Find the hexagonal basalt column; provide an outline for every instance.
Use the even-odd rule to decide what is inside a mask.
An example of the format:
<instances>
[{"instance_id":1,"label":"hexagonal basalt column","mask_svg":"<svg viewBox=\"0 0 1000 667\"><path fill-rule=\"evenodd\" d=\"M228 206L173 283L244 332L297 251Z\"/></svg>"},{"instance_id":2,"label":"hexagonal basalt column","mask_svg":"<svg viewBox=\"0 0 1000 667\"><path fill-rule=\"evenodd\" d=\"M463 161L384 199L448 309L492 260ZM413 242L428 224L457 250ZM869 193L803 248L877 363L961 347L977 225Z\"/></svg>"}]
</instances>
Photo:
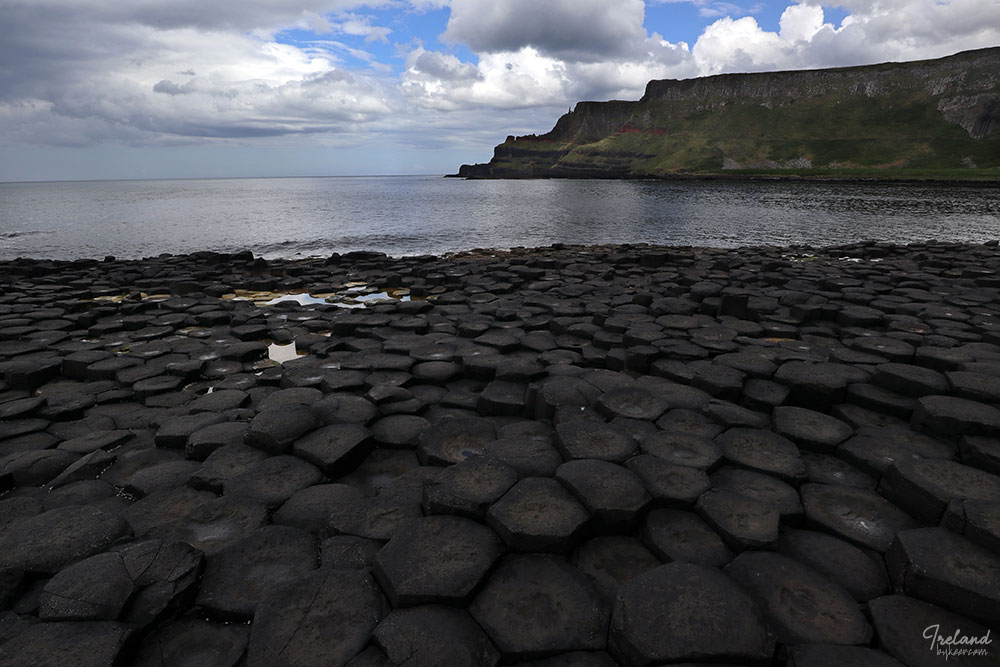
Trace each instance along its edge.
<instances>
[{"instance_id":1,"label":"hexagonal basalt column","mask_svg":"<svg viewBox=\"0 0 1000 667\"><path fill-rule=\"evenodd\" d=\"M472 520L455 516L432 516L412 520L399 527L384 548L377 554L374 572L394 607L428 603L464 603L503 551L503 544L492 530Z\"/></svg>"}]
</instances>

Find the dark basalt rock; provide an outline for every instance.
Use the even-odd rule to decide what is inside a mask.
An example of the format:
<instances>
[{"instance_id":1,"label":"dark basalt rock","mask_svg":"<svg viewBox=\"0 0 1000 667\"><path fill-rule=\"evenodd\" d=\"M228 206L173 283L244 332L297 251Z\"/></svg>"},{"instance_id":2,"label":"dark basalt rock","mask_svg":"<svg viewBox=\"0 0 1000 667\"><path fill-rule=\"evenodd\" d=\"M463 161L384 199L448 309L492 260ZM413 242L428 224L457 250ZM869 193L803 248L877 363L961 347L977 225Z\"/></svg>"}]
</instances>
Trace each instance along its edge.
<instances>
[{"instance_id":1,"label":"dark basalt rock","mask_svg":"<svg viewBox=\"0 0 1000 667\"><path fill-rule=\"evenodd\" d=\"M988 435L1000 432L1000 410L987 404L952 396L933 395L920 398L913 415L913 421L916 425L933 433L949 436L957 434L980 435Z\"/></svg>"},{"instance_id":2,"label":"dark basalt rock","mask_svg":"<svg viewBox=\"0 0 1000 667\"><path fill-rule=\"evenodd\" d=\"M770 628L774 630L777 640L782 644L823 643L857 645L867 644L872 636L872 630L854 601L846 591L809 568L780 554L761 552L747 552L739 556L725 568L724 572L745 590L760 604Z\"/></svg>"},{"instance_id":3,"label":"dark basalt rock","mask_svg":"<svg viewBox=\"0 0 1000 667\"><path fill-rule=\"evenodd\" d=\"M651 500L639 478L627 468L610 462L592 459L582 459L564 463L557 469L555 477L582 503L592 517L594 530L619 533L628 532L638 521L641 513Z\"/></svg>"},{"instance_id":4,"label":"dark basalt rock","mask_svg":"<svg viewBox=\"0 0 1000 667\"><path fill-rule=\"evenodd\" d=\"M464 610L434 605L392 610L379 624L374 632L374 638L393 664L411 664L429 667L494 667L499 664L501 656L480 627L470 617ZM441 637L447 637L447 642L441 641Z\"/></svg>"},{"instance_id":5,"label":"dark basalt rock","mask_svg":"<svg viewBox=\"0 0 1000 667\"><path fill-rule=\"evenodd\" d=\"M944 375L932 369L906 364L890 363L877 366L875 372L871 378L871 382L890 391L908 396L918 397L936 394L943 394L949 391L949 384Z\"/></svg>"},{"instance_id":6,"label":"dark basalt rock","mask_svg":"<svg viewBox=\"0 0 1000 667\"><path fill-rule=\"evenodd\" d=\"M205 667L236 667L242 659L246 650L250 628L244 625L214 623L199 619L180 619L166 624L156 629L143 639L135 658L135 667L170 667L174 665L197 665Z\"/></svg>"},{"instance_id":7,"label":"dark basalt rock","mask_svg":"<svg viewBox=\"0 0 1000 667\"><path fill-rule=\"evenodd\" d=\"M515 659L539 658L563 652L583 650L601 650L606 649L609 608L589 580L578 570L559 557L540 555L514 555L503 558L467 609L504 656Z\"/></svg>"},{"instance_id":8,"label":"dark basalt rock","mask_svg":"<svg viewBox=\"0 0 1000 667\"><path fill-rule=\"evenodd\" d=\"M317 567L317 546L314 538L303 531L286 526L266 526L256 530L208 558L197 601L210 615L221 620L243 620L252 618L260 601L276 588L296 581Z\"/></svg>"},{"instance_id":9,"label":"dark basalt rock","mask_svg":"<svg viewBox=\"0 0 1000 667\"><path fill-rule=\"evenodd\" d=\"M206 460L209 456L219 449L231 445L238 445L244 442L248 428L245 422L227 422L207 426L196 431L189 437L185 447L185 454L187 458L202 461Z\"/></svg>"},{"instance_id":10,"label":"dark basalt rock","mask_svg":"<svg viewBox=\"0 0 1000 667\"><path fill-rule=\"evenodd\" d=\"M337 535L341 534L383 541L389 540L397 529L408 520L421 517L421 509L419 500L413 500L390 493L384 493L374 497L368 497L346 502L335 507L331 513L328 526L330 532Z\"/></svg>"},{"instance_id":11,"label":"dark basalt rock","mask_svg":"<svg viewBox=\"0 0 1000 667\"><path fill-rule=\"evenodd\" d=\"M710 489L699 498L694 508L696 513L721 536L730 548L739 551L750 548L769 548L777 541L780 515L777 508L736 492L723 489Z\"/></svg>"},{"instance_id":12,"label":"dark basalt rock","mask_svg":"<svg viewBox=\"0 0 1000 667\"><path fill-rule=\"evenodd\" d=\"M355 487L343 484L321 484L308 487L296 492L273 513L271 520L272 524L291 526L315 534L320 534L326 530L331 512L339 505L355 501L364 497L363 492Z\"/></svg>"},{"instance_id":13,"label":"dark basalt rock","mask_svg":"<svg viewBox=\"0 0 1000 667\"><path fill-rule=\"evenodd\" d=\"M394 447L415 448L419 443L420 436L429 424L426 419L413 415L392 415L381 418L370 426L373 436L378 443Z\"/></svg>"},{"instance_id":14,"label":"dark basalt rock","mask_svg":"<svg viewBox=\"0 0 1000 667\"><path fill-rule=\"evenodd\" d=\"M418 457L426 465L446 465L460 462L472 456L484 454L487 444L496 439L496 428L492 422L481 418L470 418L466 419L445 419L432 424L419 435Z\"/></svg>"},{"instance_id":15,"label":"dark basalt rock","mask_svg":"<svg viewBox=\"0 0 1000 667\"><path fill-rule=\"evenodd\" d=\"M794 524L800 522L803 512L798 493L792 486L772 476L730 466L726 466L712 473L710 480L712 488L716 490L726 490L751 499L777 511L784 522Z\"/></svg>"},{"instance_id":16,"label":"dark basalt rock","mask_svg":"<svg viewBox=\"0 0 1000 667\"><path fill-rule=\"evenodd\" d=\"M8 667L37 667L41 665L72 665L82 667L103 667L114 664L133 631L126 624L106 621L90 622L57 622L27 623L5 641L0 643L0 663Z\"/></svg>"},{"instance_id":17,"label":"dark basalt rock","mask_svg":"<svg viewBox=\"0 0 1000 667\"><path fill-rule=\"evenodd\" d=\"M361 571L324 568L294 581L273 588L266 593L257 607L251 628L246 663L248 667L269 667L273 665L303 665L330 664L345 665L365 647L387 610L372 577Z\"/></svg>"},{"instance_id":18,"label":"dark basalt rock","mask_svg":"<svg viewBox=\"0 0 1000 667\"><path fill-rule=\"evenodd\" d=\"M83 560L62 570L47 582L41 594L38 617L44 620L117 620L135 589L135 584L119 553L103 553Z\"/></svg>"},{"instance_id":19,"label":"dark basalt rock","mask_svg":"<svg viewBox=\"0 0 1000 667\"><path fill-rule=\"evenodd\" d=\"M510 550L518 551L543 551L568 552L582 535L590 518L585 508L557 481L549 478L526 478L518 482L498 501L491 507L486 516L486 523L495 530Z\"/></svg>"},{"instance_id":20,"label":"dark basalt rock","mask_svg":"<svg viewBox=\"0 0 1000 667\"><path fill-rule=\"evenodd\" d=\"M318 429L296 440L292 446L292 454L311 463L331 478L340 477L354 470L366 457L372 448L371 432L366 428L357 424L333 424Z\"/></svg>"},{"instance_id":21,"label":"dark basalt rock","mask_svg":"<svg viewBox=\"0 0 1000 667\"><path fill-rule=\"evenodd\" d=\"M951 501L942 519L941 525L962 535L996 553L1000 553L1000 502L969 500Z\"/></svg>"},{"instance_id":22,"label":"dark basalt rock","mask_svg":"<svg viewBox=\"0 0 1000 667\"><path fill-rule=\"evenodd\" d=\"M313 465L293 456L273 456L263 460L239 475L226 479L223 483L223 494L232 497L243 497L261 503L270 508L277 508L298 491L320 482L323 478L322 472Z\"/></svg>"},{"instance_id":23,"label":"dark basalt rock","mask_svg":"<svg viewBox=\"0 0 1000 667\"><path fill-rule=\"evenodd\" d=\"M644 438L641 444L641 451L645 454L653 455L669 463L706 470L714 469L721 461L723 454L721 448L711 439L699 435L663 430Z\"/></svg>"},{"instance_id":24,"label":"dark basalt rock","mask_svg":"<svg viewBox=\"0 0 1000 667\"><path fill-rule=\"evenodd\" d=\"M820 452L829 452L853 434L854 430L847 424L831 416L811 410L789 406L776 407L773 413L774 431L807 449Z\"/></svg>"},{"instance_id":25,"label":"dark basalt rock","mask_svg":"<svg viewBox=\"0 0 1000 667\"><path fill-rule=\"evenodd\" d=\"M321 567L325 568L348 569L372 569L378 552L384 544L378 541L360 537L345 535L338 535L325 539L321 545Z\"/></svg>"},{"instance_id":26,"label":"dark basalt rock","mask_svg":"<svg viewBox=\"0 0 1000 667\"><path fill-rule=\"evenodd\" d=\"M687 562L719 567L729 562L733 556L719 535L694 513L678 510L660 509L651 511L647 517L642 532L643 543L659 558L665 562Z\"/></svg>"},{"instance_id":27,"label":"dark basalt rock","mask_svg":"<svg viewBox=\"0 0 1000 667\"><path fill-rule=\"evenodd\" d=\"M670 563L643 573L622 586L614 605L609 641L611 653L624 664L646 667L657 664L697 661L763 663L771 657L772 646L763 621L751 599L728 578L716 570L700 565L681 563Z\"/></svg>"},{"instance_id":28,"label":"dark basalt rock","mask_svg":"<svg viewBox=\"0 0 1000 667\"><path fill-rule=\"evenodd\" d=\"M493 531L470 519L452 516L431 516L406 522L397 529L387 544L377 555L374 572L394 607L431 603L463 604L474 590L503 551L502 543Z\"/></svg>"},{"instance_id":29,"label":"dark basalt rock","mask_svg":"<svg viewBox=\"0 0 1000 667\"><path fill-rule=\"evenodd\" d=\"M928 602L940 605L989 625L996 625L1000 620L1000 556L961 536L942 528L920 528L898 532L886 556L887 567L896 589Z\"/></svg>"},{"instance_id":30,"label":"dark basalt rock","mask_svg":"<svg viewBox=\"0 0 1000 667\"><path fill-rule=\"evenodd\" d=\"M235 497L226 497L216 498L208 494L198 494L198 499L208 497L182 515L148 531L148 536L166 541L176 540L182 541L204 552L207 557L213 556L250 533L266 525L268 518L268 509L262 504L247 498Z\"/></svg>"},{"instance_id":31,"label":"dark basalt rock","mask_svg":"<svg viewBox=\"0 0 1000 667\"><path fill-rule=\"evenodd\" d=\"M596 459L617 462L622 462L634 454L637 448L637 442L627 433L611 425L587 420L575 420L558 424L556 430L555 445L565 460L580 459Z\"/></svg>"},{"instance_id":32,"label":"dark basalt rock","mask_svg":"<svg viewBox=\"0 0 1000 667\"><path fill-rule=\"evenodd\" d=\"M935 623L949 633L999 624L996 561L1000 548L1000 338L990 318L997 300L996 247L923 242L903 247L872 243L793 251L813 258L803 263L774 248L739 250L606 245L472 252L456 258L391 258L369 252L313 259L255 261L250 253L164 256L137 261L0 261L0 559L0 663L292 665L490 664L628 666L662 664L940 664L944 659L922 634ZM218 298L238 288L336 293L353 280L373 291L408 289L414 301L385 300L350 310L327 304L261 306ZM262 358L268 342L296 343L305 356L279 364ZM615 598L649 614L621 615L608 652L607 604ZM879 635L872 640L850 623L866 600ZM771 628L753 611L731 615L754 595L770 610ZM781 646L746 640L750 628L778 633ZM750 597L718 570L745 571ZM504 550L567 553L574 564L544 554L498 555ZM657 580L662 560L689 573ZM379 627L390 598L400 607ZM883 596L892 585L915 597ZM199 619L237 619L234 626Z\"/></svg>"},{"instance_id":33,"label":"dark basalt rock","mask_svg":"<svg viewBox=\"0 0 1000 667\"><path fill-rule=\"evenodd\" d=\"M885 593L888 587L888 581L881 560L873 557L861 549L831 535L812 531L795 530L781 534L777 544L777 551L783 555L811 568L831 581L841 586L859 602L864 602Z\"/></svg>"},{"instance_id":34,"label":"dark basalt rock","mask_svg":"<svg viewBox=\"0 0 1000 667\"><path fill-rule=\"evenodd\" d=\"M774 432L757 429L741 428L734 428L717 437L716 442L720 447L726 460L734 465L767 474L774 475L793 484L801 482L805 476L805 467L800 457L798 448L790 441Z\"/></svg>"},{"instance_id":35,"label":"dark basalt rock","mask_svg":"<svg viewBox=\"0 0 1000 667\"><path fill-rule=\"evenodd\" d=\"M6 478L14 486L26 487L39 486L48 482L57 476L73 463L79 459L79 455L70 452L58 450L34 450L16 453L0 459L0 479Z\"/></svg>"},{"instance_id":36,"label":"dark basalt rock","mask_svg":"<svg viewBox=\"0 0 1000 667\"><path fill-rule=\"evenodd\" d=\"M886 470L879 487L880 493L917 519L928 524L938 524L951 500L962 499L1000 502L1000 477L953 461L926 459L911 459L896 463Z\"/></svg>"},{"instance_id":37,"label":"dark basalt rock","mask_svg":"<svg viewBox=\"0 0 1000 667\"><path fill-rule=\"evenodd\" d=\"M226 421L222 415L211 413L203 413L201 414L177 416L163 422L155 434L155 442L158 447L163 447L183 450L186 446L190 437L196 432L208 426Z\"/></svg>"},{"instance_id":38,"label":"dark basalt rock","mask_svg":"<svg viewBox=\"0 0 1000 667\"><path fill-rule=\"evenodd\" d=\"M854 487L819 484L806 484L800 490L807 523L832 533L858 545L882 552L887 551L894 537L899 531L915 528L919 525L907 514L875 492Z\"/></svg>"},{"instance_id":39,"label":"dark basalt rock","mask_svg":"<svg viewBox=\"0 0 1000 667\"><path fill-rule=\"evenodd\" d=\"M895 463L924 459L954 459L954 447L949 443L936 437L901 428L863 428L859 433L842 444L836 452L839 457L868 473L879 476Z\"/></svg>"},{"instance_id":40,"label":"dark basalt rock","mask_svg":"<svg viewBox=\"0 0 1000 667\"><path fill-rule=\"evenodd\" d=\"M591 580L606 599L612 600L616 597L619 587L640 574L661 565L661 561L637 540L626 536L603 536L593 538L583 543L573 552L571 562Z\"/></svg>"},{"instance_id":41,"label":"dark basalt rock","mask_svg":"<svg viewBox=\"0 0 1000 667\"><path fill-rule=\"evenodd\" d=\"M710 486L709 477L701 470L668 462L655 455L645 454L628 459L625 466L636 475L652 499L653 505L663 507L691 507Z\"/></svg>"},{"instance_id":42,"label":"dark basalt rock","mask_svg":"<svg viewBox=\"0 0 1000 667\"><path fill-rule=\"evenodd\" d=\"M850 665L854 667L905 667L901 662L879 651L857 646L846 646L827 644L796 645L790 649L788 667L839 667L843 665Z\"/></svg>"},{"instance_id":43,"label":"dark basalt rock","mask_svg":"<svg viewBox=\"0 0 1000 667\"><path fill-rule=\"evenodd\" d=\"M426 514L455 514L479 520L483 520L489 507L508 491L518 480L518 471L496 458L486 456L476 456L447 468L434 480L424 486L422 504Z\"/></svg>"},{"instance_id":44,"label":"dark basalt rock","mask_svg":"<svg viewBox=\"0 0 1000 667\"><path fill-rule=\"evenodd\" d=\"M317 418L309 407L304 405L289 405L285 406L267 408L258 413L250 423L245 436L246 443L272 455L289 453L295 441L319 425Z\"/></svg>"},{"instance_id":45,"label":"dark basalt rock","mask_svg":"<svg viewBox=\"0 0 1000 667\"><path fill-rule=\"evenodd\" d=\"M669 406L666 400L662 399L651 391L638 387L619 387L606 393L595 403L598 410L610 417L624 417L643 420L654 421L660 417Z\"/></svg>"},{"instance_id":46,"label":"dark basalt rock","mask_svg":"<svg viewBox=\"0 0 1000 667\"><path fill-rule=\"evenodd\" d=\"M194 471L187 482L193 488L221 493L226 480L244 473L248 471L267 457L266 453L258 449L239 443L233 443L221 447L213 451L205 460L198 470Z\"/></svg>"},{"instance_id":47,"label":"dark basalt rock","mask_svg":"<svg viewBox=\"0 0 1000 667\"><path fill-rule=\"evenodd\" d=\"M104 511L86 506L60 508L25 518L10 525L0 536L0 569L12 569L43 573L54 573L73 563L106 550L117 541L132 536L129 524L122 518Z\"/></svg>"},{"instance_id":48,"label":"dark basalt rock","mask_svg":"<svg viewBox=\"0 0 1000 667\"><path fill-rule=\"evenodd\" d=\"M484 448L485 455L499 460L516 470L521 477L549 477L554 476L557 469L563 462L563 458L559 452L551 443L547 437L512 437L498 438L486 444Z\"/></svg>"},{"instance_id":49,"label":"dark basalt rock","mask_svg":"<svg viewBox=\"0 0 1000 667\"><path fill-rule=\"evenodd\" d=\"M973 621L944 609L904 595L890 595L870 601L868 606L881 645L887 652L907 665L915 667L933 667L944 663L973 667L990 663L990 656L950 655L945 659L948 647L942 640L955 637L956 630L961 637L968 639L985 637L988 629ZM950 648L982 648L982 646L967 645ZM919 637L922 641L914 641L914 637Z\"/></svg>"}]
</instances>

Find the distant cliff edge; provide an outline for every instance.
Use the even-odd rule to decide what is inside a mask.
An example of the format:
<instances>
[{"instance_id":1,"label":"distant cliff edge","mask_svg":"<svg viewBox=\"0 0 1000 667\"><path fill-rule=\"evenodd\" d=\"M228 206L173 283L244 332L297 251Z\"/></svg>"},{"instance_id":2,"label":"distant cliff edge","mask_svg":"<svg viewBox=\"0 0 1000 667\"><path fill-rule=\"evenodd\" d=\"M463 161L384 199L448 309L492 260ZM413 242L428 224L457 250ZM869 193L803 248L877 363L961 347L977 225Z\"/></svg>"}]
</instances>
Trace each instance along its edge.
<instances>
[{"instance_id":1,"label":"distant cliff edge","mask_svg":"<svg viewBox=\"0 0 1000 667\"><path fill-rule=\"evenodd\" d=\"M748 175L846 178L861 177L970 179L1000 180L1000 47L965 52L942 59L833 69L721 75L693 79L650 81L640 101L580 102L546 134L511 137L496 147L490 163L462 166L456 176L471 178L663 178L706 175L719 177Z\"/></svg>"}]
</instances>

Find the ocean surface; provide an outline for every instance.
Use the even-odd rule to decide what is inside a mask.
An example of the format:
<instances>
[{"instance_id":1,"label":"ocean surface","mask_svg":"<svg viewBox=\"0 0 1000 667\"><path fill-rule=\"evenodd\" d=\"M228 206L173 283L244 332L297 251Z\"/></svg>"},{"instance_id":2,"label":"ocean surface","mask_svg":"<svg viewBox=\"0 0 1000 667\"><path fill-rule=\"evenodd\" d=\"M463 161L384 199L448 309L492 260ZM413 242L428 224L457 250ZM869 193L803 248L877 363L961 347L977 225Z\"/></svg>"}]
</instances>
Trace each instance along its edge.
<instances>
[{"instance_id":1,"label":"ocean surface","mask_svg":"<svg viewBox=\"0 0 1000 667\"><path fill-rule=\"evenodd\" d=\"M928 185L779 182L542 180L532 181L469 181L431 176L237 179L0 183L0 259L23 257L67 259L112 256L131 258L209 250L229 252L247 249L262 257L303 257L366 249L397 255L434 254L468 249L547 245L556 242L593 244L634 242L727 247L762 245L830 245L870 239L897 242L936 240L980 242L1000 238L1000 188Z\"/></svg>"}]
</instances>

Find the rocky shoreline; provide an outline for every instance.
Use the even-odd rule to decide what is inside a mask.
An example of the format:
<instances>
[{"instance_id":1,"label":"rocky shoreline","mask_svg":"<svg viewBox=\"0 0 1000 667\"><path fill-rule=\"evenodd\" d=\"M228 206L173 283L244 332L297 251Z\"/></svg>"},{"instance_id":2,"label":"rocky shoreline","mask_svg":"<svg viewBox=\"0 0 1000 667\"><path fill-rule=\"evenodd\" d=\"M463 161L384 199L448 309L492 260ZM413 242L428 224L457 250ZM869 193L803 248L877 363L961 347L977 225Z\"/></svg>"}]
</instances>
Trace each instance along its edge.
<instances>
[{"instance_id":1,"label":"rocky shoreline","mask_svg":"<svg viewBox=\"0 0 1000 667\"><path fill-rule=\"evenodd\" d=\"M997 245L933 243L726 250L635 245L473 251L452 256L397 258L362 252L311 260L264 261L245 253L72 261L10 260L0 267L0 665L22 665L532 665L639 666L688 663L816 666L998 664L1000 648L986 633L1000 629L1000 258Z\"/></svg>"}]
</instances>

